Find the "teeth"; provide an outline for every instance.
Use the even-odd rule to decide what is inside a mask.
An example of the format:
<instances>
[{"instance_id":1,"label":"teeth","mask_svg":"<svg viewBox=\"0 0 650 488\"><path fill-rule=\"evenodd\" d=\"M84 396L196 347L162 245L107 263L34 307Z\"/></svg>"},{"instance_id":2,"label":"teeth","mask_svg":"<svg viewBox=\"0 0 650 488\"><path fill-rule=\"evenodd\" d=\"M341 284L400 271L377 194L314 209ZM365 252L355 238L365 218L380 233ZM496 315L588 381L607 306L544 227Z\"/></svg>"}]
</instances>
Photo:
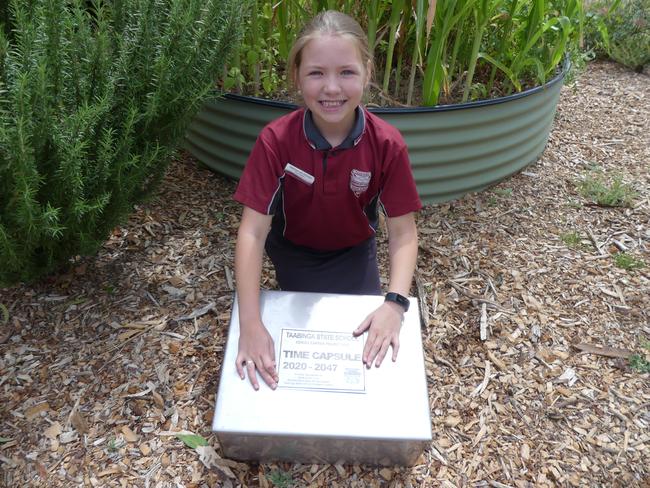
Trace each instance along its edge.
<instances>
[{"instance_id":1,"label":"teeth","mask_svg":"<svg viewBox=\"0 0 650 488\"><path fill-rule=\"evenodd\" d=\"M345 102L341 101L322 101L321 104L325 107L329 108L330 107L336 107L341 105Z\"/></svg>"}]
</instances>

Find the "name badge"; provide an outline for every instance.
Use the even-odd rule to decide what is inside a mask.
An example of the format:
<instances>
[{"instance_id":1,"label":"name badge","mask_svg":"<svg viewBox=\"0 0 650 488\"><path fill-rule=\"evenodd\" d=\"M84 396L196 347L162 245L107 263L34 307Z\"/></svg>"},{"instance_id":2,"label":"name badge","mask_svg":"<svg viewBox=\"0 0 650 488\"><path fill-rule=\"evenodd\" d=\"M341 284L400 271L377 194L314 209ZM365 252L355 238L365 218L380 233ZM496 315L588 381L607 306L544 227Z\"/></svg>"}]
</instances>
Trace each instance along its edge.
<instances>
[{"instance_id":1,"label":"name badge","mask_svg":"<svg viewBox=\"0 0 650 488\"><path fill-rule=\"evenodd\" d=\"M296 167L288 162L284 169L285 173L288 173L295 177L306 184L311 185L313 184L315 180L314 176Z\"/></svg>"}]
</instances>

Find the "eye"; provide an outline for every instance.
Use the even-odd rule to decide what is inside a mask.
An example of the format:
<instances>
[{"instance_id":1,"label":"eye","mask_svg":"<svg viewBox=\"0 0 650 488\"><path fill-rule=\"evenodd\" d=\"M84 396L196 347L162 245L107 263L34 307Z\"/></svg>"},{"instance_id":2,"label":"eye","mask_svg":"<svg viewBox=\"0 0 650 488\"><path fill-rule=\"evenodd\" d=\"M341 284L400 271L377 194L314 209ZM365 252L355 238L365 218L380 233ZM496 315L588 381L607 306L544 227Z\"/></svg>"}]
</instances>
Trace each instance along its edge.
<instances>
[{"instance_id":1,"label":"eye","mask_svg":"<svg viewBox=\"0 0 650 488\"><path fill-rule=\"evenodd\" d=\"M342 71L342 75L347 76L351 76L356 75L356 71L351 69L346 69Z\"/></svg>"},{"instance_id":2,"label":"eye","mask_svg":"<svg viewBox=\"0 0 650 488\"><path fill-rule=\"evenodd\" d=\"M307 73L307 76L318 76L322 75L322 72L319 70L312 70Z\"/></svg>"}]
</instances>

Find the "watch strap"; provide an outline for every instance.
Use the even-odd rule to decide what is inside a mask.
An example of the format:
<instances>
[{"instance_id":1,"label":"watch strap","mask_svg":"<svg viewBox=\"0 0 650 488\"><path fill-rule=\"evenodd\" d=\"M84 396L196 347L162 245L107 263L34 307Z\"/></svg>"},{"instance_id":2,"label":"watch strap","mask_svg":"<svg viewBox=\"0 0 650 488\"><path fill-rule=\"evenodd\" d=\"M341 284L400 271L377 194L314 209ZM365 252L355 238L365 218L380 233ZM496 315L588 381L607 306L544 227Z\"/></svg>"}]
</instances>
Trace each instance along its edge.
<instances>
[{"instance_id":1,"label":"watch strap","mask_svg":"<svg viewBox=\"0 0 650 488\"><path fill-rule=\"evenodd\" d=\"M404 310L406 312L409 310L410 302L408 298L400 294L393 292L388 292L385 296L385 301L389 301L394 302L400 305Z\"/></svg>"}]
</instances>

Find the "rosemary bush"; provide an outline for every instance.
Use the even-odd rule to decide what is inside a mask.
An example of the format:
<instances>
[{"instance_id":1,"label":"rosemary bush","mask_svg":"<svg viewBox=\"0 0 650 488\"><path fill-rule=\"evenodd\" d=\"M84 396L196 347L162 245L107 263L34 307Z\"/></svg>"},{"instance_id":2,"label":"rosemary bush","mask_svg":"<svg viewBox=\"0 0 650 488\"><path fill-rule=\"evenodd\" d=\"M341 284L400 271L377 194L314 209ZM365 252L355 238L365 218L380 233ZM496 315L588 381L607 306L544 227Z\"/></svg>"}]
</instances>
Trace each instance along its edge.
<instances>
[{"instance_id":1,"label":"rosemary bush","mask_svg":"<svg viewBox=\"0 0 650 488\"><path fill-rule=\"evenodd\" d=\"M650 0L624 0L611 14L606 17L606 23L610 34L609 53L611 58L639 72L643 70L644 66L650 64Z\"/></svg>"},{"instance_id":2,"label":"rosemary bush","mask_svg":"<svg viewBox=\"0 0 650 488\"><path fill-rule=\"evenodd\" d=\"M377 66L376 75L375 100L383 104L434 105L501 96L542 84L555 75L566 54L577 54L584 18L582 0L258 0L252 0L252 8L256 13L246 25L243 45L230 62L225 81L225 89L237 89L246 94L280 97L286 94L284 61L291 45L302 25L322 9L336 9L352 15L366 29Z\"/></svg>"},{"instance_id":3,"label":"rosemary bush","mask_svg":"<svg viewBox=\"0 0 650 488\"><path fill-rule=\"evenodd\" d=\"M650 63L650 0L620 0L608 1L601 0L590 3L586 12L585 39L588 47L593 51L596 56L608 57L639 72Z\"/></svg>"},{"instance_id":4,"label":"rosemary bush","mask_svg":"<svg viewBox=\"0 0 650 488\"><path fill-rule=\"evenodd\" d=\"M0 29L0 285L33 279L65 266L73 256L95 253L113 228L128 217L134 204L143 200L162 178L173 151L184 134L187 125L208 96L231 46L238 41L241 22L241 2L230 0L93 0L11 0L3 21L11 23Z\"/></svg>"}]
</instances>

